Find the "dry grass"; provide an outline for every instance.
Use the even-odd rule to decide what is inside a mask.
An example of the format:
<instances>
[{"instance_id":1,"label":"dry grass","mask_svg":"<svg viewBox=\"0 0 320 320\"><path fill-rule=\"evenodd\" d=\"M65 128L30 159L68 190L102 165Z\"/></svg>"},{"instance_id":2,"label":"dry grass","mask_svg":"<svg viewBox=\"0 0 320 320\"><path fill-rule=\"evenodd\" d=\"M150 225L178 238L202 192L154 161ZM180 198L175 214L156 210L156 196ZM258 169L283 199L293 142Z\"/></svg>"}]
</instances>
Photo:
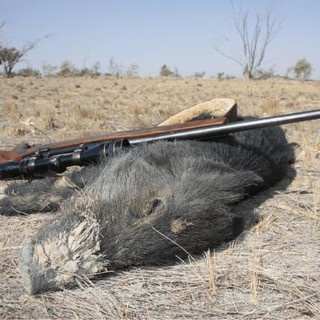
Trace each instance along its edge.
<instances>
[{"instance_id":1,"label":"dry grass","mask_svg":"<svg viewBox=\"0 0 320 320\"><path fill-rule=\"evenodd\" d=\"M290 185L289 178L282 185L289 184L286 188L277 187L245 202L239 210L255 212L258 222L233 242L188 262L180 262L173 266L158 268L135 268L109 276L98 281L81 283L79 288L32 297L25 294L17 268L18 255L21 247L48 217L45 213L26 216L0 217L0 318L53 318L170 319L200 318L221 319L320 319L320 172L319 168L320 154L319 120L306 123L294 124L285 127L290 141L298 143L297 149L296 176ZM242 113L264 116L320 108L320 83L276 80L249 82L238 80L222 80L181 78L177 79L153 78L138 79L88 78L51 78L45 79L15 78L11 79L0 79L0 148L9 148L22 140L37 143L60 140L90 133L108 132L156 124L174 113L203 101L219 97L237 98Z\"/></svg>"}]
</instances>

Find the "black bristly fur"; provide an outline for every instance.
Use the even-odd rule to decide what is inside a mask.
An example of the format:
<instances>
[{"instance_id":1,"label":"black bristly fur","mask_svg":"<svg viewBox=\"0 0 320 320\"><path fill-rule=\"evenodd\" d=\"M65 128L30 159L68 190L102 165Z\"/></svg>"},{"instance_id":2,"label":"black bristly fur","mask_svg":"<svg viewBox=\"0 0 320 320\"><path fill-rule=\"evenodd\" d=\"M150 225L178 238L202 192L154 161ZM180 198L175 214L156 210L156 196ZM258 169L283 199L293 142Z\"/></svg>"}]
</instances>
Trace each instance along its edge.
<instances>
[{"instance_id":1,"label":"black bristly fur","mask_svg":"<svg viewBox=\"0 0 320 320\"><path fill-rule=\"evenodd\" d=\"M7 213L17 204L16 210L24 211L24 205L31 211L32 203L38 209L47 202L60 207L60 212L47 224L41 228L30 244L24 247L21 254L20 269L29 294L61 288L75 282L79 277L104 271L114 270L131 265L158 264L174 261L177 256L183 258L190 254L199 254L234 238L243 230L243 218L237 213L236 205L242 200L257 192L274 185L283 178L289 165L294 159L293 149L287 142L283 131L278 127L235 133L224 139L208 142L191 141L177 142L161 142L140 146L118 156L107 160L96 167L89 167L69 175L75 186L60 186L51 180L46 183L46 193L41 192L40 181L33 198L26 205L23 200L26 192L12 184L10 188L12 197L0 201L0 210ZM59 205L67 198L64 205Z\"/></svg>"}]
</instances>

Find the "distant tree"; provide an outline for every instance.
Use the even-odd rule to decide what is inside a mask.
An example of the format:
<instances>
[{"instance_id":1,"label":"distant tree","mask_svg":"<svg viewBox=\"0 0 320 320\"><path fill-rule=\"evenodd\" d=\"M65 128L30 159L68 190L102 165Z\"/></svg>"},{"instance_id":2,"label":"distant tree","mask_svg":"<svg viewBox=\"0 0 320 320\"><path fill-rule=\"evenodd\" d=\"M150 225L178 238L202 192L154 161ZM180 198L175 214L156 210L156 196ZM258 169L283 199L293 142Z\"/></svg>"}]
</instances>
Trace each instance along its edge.
<instances>
[{"instance_id":1,"label":"distant tree","mask_svg":"<svg viewBox=\"0 0 320 320\"><path fill-rule=\"evenodd\" d=\"M217 74L217 78L220 80L224 78L225 76L224 72L220 72Z\"/></svg>"},{"instance_id":2,"label":"distant tree","mask_svg":"<svg viewBox=\"0 0 320 320\"><path fill-rule=\"evenodd\" d=\"M234 53L230 54L220 48L220 46L216 45L215 46L216 51L225 57L232 60L241 66L243 71L243 78L252 79L254 78L255 71L259 69L265 58L266 50L272 41L279 32L281 28L281 23L276 20L273 16L273 8L271 4L262 14L256 11L255 18L255 23L252 24L249 18L249 9L243 10L241 4L237 9L232 1L233 19L236 31L240 39L242 50L242 57L237 57ZM251 25L253 29L251 30Z\"/></svg>"},{"instance_id":3,"label":"distant tree","mask_svg":"<svg viewBox=\"0 0 320 320\"><path fill-rule=\"evenodd\" d=\"M10 47L4 46L0 43L0 64L3 65L4 72L7 77L12 77L13 75L12 71L18 62L19 63L28 52L36 47L36 46L43 38L39 39L26 43L22 48L23 49L18 49L15 47ZM2 21L2 23L0 23L0 29L5 25ZM44 37L45 38L50 36L48 35Z\"/></svg>"},{"instance_id":4,"label":"distant tree","mask_svg":"<svg viewBox=\"0 0 320 320\"><path fill-rule=\"evenodd\" d=\"M167 66L168 65L163 65L161 68L160 72L160 76L165 77L171 76L174 75L174 72L170 70Z\"/></svg>"},{"instance_id":5,"label":"distant tree","mask_svg":"<svg viewBox=\"0 0 320 320\"><path fill-rule=\"evenodd\" d=\"M1 63L3 66L5 75L8 77L12 77L12 71L16 64L20 62L25 55L36 46L37 42L38 41L34 42L31 42L27 44L20 50L14 47L0 47L0 59Z\"/></svg>"},{"instance_id":6,"label":"distant tree","mask_svg":"<svg viewBox=\"0 0 320 320\"><path fill-rule=\"evenodd\" d=\"M304 80L309 78L312 72L312 65L304 58L302 59L298 60L296 64L292 68L296 78Z\"/></svg>"},{"instance_id":7,"label":"distant tree","mask_svg":"<svg viewBox=\"0 0 320 320\"><path fill-rule=\"evenodd\" d=\"M13 47L10 48L2 47L0 49L0 59L1 63L3 66L5 75L8 77L12 77L12 70L15 65L21 60L22 56L21 52L17 49Z\"/></svg>"}]
</instances>

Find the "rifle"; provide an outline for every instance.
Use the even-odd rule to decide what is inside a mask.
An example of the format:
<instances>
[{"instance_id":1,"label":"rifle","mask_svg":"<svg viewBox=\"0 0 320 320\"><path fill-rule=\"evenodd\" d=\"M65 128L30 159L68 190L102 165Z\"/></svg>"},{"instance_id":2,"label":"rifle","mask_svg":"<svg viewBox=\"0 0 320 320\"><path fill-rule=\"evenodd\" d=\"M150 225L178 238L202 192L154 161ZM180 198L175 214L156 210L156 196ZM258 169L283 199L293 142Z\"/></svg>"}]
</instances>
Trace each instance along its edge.
<instances>
[{"instance_id":1,"label":"rifle","mask_svg":"<svg viewBox=\"0 0 320 320\"><path fill-rule=\"evenodd\" d=\"M177 125L163 126L137 130L121 132L88 138L72 140L29 148L25 153L19 154L15 154L11 151L0 151L0 160L2 156L2 162L0 165L0 180L4 180L8 179L21 177L31 179L45 176L49 173L62 173L70 166L83 166L96 163L109 156L117 155L121 150L147 143L158 141L187 140L209 140L236 132L292 123L316 119L320 119L320 110L315 110L258 119L243 121L234 121L235 109L233 109L231 120L226 116L220 118L204 120L197 120Z\"/></svg>"}]
</instances>

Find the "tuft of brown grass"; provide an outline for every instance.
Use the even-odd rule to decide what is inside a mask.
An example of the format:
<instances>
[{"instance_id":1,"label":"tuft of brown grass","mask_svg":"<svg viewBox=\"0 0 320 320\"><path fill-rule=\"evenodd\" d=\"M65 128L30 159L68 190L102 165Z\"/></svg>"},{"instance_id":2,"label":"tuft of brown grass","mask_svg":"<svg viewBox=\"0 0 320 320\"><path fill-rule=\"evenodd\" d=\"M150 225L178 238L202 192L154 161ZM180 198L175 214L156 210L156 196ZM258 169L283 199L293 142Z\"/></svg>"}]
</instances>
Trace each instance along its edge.
<instances>
[{"instance_id":1,"label":"tuft of brown grass","mask_svg":"<svg viewBox=\"0 0 320 320\"><path fill-rule=\"evenodd\" d=\"M272 210L265 215L260 217L258 224L255 225L251 231L252 232L256 234L258 236L269 231L270 229L276 225L277 221L276 214L275 210Z\"/></svg>"},{"instance_id":2,"label":"tuft of brown grass","mask_svg":"<svg viewBox=\"0 0 320 320\"><path fill-rule=\"evenodd\" d=\"M260 259L257 252L254 247L253 249L252 247L251 254L251 255L249 263L249 267L251 275L251 281L250 286L251 290L250 297L250 303L254 305L258 305L258 299L259 279L259 275Z\"/></svg>"},{"instance_id":3,"label":"tuft of brown grass","mask_svg":"<svg viewBox=\"0 0 320 320\"><path fill-rule=\"evenodd\" d=\"M280 101L276 98L274 97L269 97L263 100L262 101L262 105L261 110L262 108L262 114L265 116L273 116L280 115L282 112L280 105Z\"/></svg>"},{"instance_id":4,"label":"tuft of brown grass","mask_svg":"<svg viewBox=\"0 0 320 320\"><path fill-rule=\"evenodd\" d=\"M211 253L209 250L205 252L204 256L208 273L208 285L210 294L214 296L217 294L216 273L215 269L214 264L215 257L212 257Z\"/></svg>"},{"instance_id":5,"label":"tuft of brown grass","mask_svg":"<svg viewBox=\"0 0 320 320\"><path fill-rule=\"evenodd\" d=\"M12 101L13 100L5 100L2 105L3 109L2 112L2 116L6 117L7 118L10 125L3 133L9 135L19 135L19 136L23 135L27 133L27 129L25 127L21 122L22 116L23 118L22 113L20 109L19 108L17 103Z\"/></svg>"}]
</instances>

